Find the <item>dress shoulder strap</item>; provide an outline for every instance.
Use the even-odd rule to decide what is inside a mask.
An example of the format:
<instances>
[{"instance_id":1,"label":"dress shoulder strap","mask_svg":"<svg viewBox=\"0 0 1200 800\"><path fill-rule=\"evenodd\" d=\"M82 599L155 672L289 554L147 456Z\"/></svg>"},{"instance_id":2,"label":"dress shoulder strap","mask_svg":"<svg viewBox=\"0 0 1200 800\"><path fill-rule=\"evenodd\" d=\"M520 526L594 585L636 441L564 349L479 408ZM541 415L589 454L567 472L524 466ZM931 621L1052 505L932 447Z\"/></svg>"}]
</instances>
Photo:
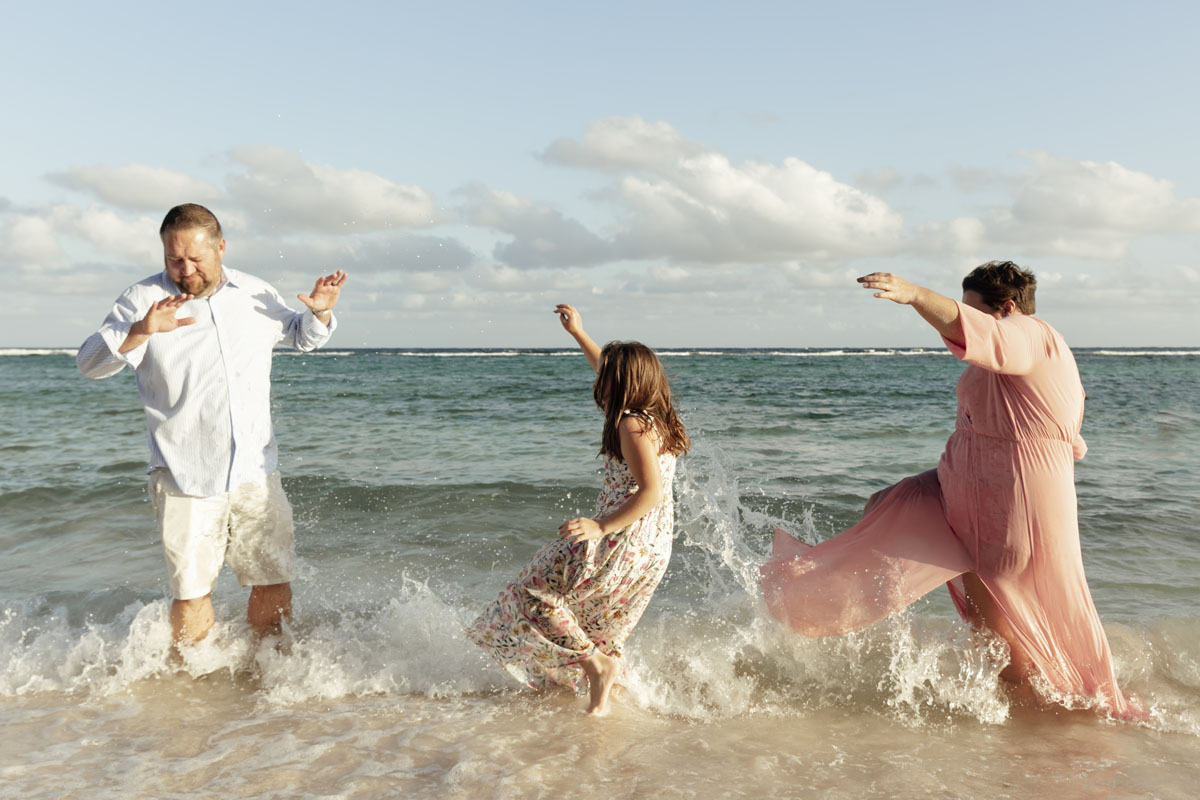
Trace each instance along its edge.
<instances>
[{"instance_id":1,"label":"dress shoulder strap","mask_svg":"<svg viewBox=\"0 0 1200 800\"><path fill-rule=\"evenodd\" d=\"M655 421L654 416L645 411L640 409L624 409L621 414L622 418L627 416L636 418L648 425L659 448L660 448L659 455L662 456L663 439L662 434Z\"/></svg>"},{"instance_id":2,"label":"dress shoulder strap","mask_svg":"<svg viewBox=\"0 0 1200 800\"><path fill-rule=\"evenodd\" d=\"M648 424L654 427L654 419L648 412L638 409L624 409L622 412L622 417L629 416L642 420Z\"/></svg>"}]
</instances>

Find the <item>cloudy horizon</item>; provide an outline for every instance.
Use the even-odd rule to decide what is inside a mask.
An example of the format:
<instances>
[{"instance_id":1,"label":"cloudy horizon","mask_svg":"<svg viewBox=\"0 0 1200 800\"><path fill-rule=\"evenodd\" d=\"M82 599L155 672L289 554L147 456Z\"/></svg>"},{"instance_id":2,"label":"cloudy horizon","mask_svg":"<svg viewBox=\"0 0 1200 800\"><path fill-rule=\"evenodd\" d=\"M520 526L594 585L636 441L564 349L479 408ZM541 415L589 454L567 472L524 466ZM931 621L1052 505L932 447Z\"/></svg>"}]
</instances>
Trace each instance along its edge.
<instances>
[{"instance_id":1,"label":"cloudy horizon","mask_svg":"<svg viewBox=\"0 0 1200 800\"><path fill-rule=\"evenodd\" d=\"M94 77L39 73L23 91L0 192L0 274L10 288L4 347L73 347L94 330L121 289L162 267L157 228L166 209L180 202L203 202L226 228L226 264L267 278L287 297L310 290L316 275L343 268L351 275L339 307L338 347L554 347L565 342L550 312L556 302L574 302L596 338L637 338L659 347L734 346L798 347L935 346L937 340L911 311L870 297L853 282L856 275L885 269L955 297L962 274L989 259L1013 259L1039 275L1038 311L1076 346L1193 346L1200 343L1200 181L1191 151L1196 112L1174 93L1198 57L1165 46L1187 26L1167 11L1199 16L1194 10L1151 6L1143 18L1152 33L1125 32L1143 62L1110 64L1087 37L1120 30L1120 9L1078 17L1060 7L1039 34L1024 29L1019 6L1010 18L965 16L951 22L1026 36L1021 67L950 58L933 64L916 55L922 42L952 47L918 22L904 21L907 60L890 68L848 12L777 7L790 21L820 22L832 40L809 42L806 56L774 51L799 74L822 61L824 86L801 86L763 67L770 54L738 41L724 71L704 61L697 44L638 54L637 43L672 29L671 7L652 5L632 38L615 20L587 19L600 42L628 48L632 66L610 68L599 44L580 39L576 53L560 41L538 57L516 54L539 37L498 12L475 9L513 36L508 62L493 63L501 48L481 30L464 36L456 68L430 69L422 86L410 69L437 48L413 37L402 54L344 42L322 56L325 66L272 71L270 57L298 59L295 48L337 36L312 18L284 24L289 34L253 57L238 52L276 23L244 17L219 74L230 78L209 95L151 65L176 53L158 38L173 20L120 34L147 47L141 62L107 54ZM27 9L5 37L7 66L32 57L48 12ZM716 37L740 13L731 8L688 23L694 32ZM441 23L437 9L379 10L392 23ZM81 31L67 37L81 62L102 48ZM545 30L566 30L572 13L543 7ZM1054 43L1065 66L1050 72L1042 41ZM835 55L852 52L856 62L830 74ZM700 88L672 91L689 68ZM88 89L89 80L111 88L107 99ZM769 41L785 34L749 27Z\"/></svg>"}]
</instances>

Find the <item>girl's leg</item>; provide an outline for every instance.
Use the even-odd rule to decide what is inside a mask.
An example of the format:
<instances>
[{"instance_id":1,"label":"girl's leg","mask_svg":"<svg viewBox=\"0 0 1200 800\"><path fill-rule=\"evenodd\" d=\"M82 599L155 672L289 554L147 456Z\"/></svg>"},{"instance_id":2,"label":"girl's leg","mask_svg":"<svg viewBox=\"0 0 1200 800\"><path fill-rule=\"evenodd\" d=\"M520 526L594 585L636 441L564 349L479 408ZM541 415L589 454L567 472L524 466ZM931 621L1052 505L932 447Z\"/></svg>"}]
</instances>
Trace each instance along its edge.
<instances>
[{"instance_id":1,"label":"girl's leg","mask_svg":"<svg viewBox=\"0 0 1200 800\"><path fill-rule=\"evenodd\" d=\"M611 593L597 593L580 602L578 619L583 631L597 647L597 654L579 663L588 678L591 698L588 714L605 714L610 694L624 670L621 654L626 639L642 616L665 571L670 555L670 539L665 545L640 567L641 571L631 583Z\"/></svg>"},{"instance_id":2,"label":"girl's leg","mask_svg":"<svg viewBox=\"0 0 1200 800\"><path fill-rule=\"evenodd\" d=\"M528 571L518 579L516 586L518 599L523 616L536 630L535 636L543 639L563 657L578 654L587 659L596 648L583 628L567 600L569 588L560 584L561 573Z\"/></svg>"},{"instance_id":3,"label":"girl's leg","mask_svg":"<svg viewBox=\"0 0 1200 800\"><path fill-rule=\"evenodd\" d=\"M573 685L578 677L579 663L595 654L597 647L581 627L571 601L587 577L585 552L581 546L575 548L560 539L542 547L520 574L468 628L467 635L522 681L532 686L551 684Z\"/></svg>"},{"instance_id":4,"label":"girl's leg","mask_svg":"<svg viewBox=\"0 0 1200 800\"><path fill-rule=\"evenodd\" d=\"M607 705L610 693L620 672L620 666L617 660L598 650L595 654L579 663L589 681L590 702L587 711L589 715L602 715L607 713L608 709Z\"/></svg>"}]
</instances>

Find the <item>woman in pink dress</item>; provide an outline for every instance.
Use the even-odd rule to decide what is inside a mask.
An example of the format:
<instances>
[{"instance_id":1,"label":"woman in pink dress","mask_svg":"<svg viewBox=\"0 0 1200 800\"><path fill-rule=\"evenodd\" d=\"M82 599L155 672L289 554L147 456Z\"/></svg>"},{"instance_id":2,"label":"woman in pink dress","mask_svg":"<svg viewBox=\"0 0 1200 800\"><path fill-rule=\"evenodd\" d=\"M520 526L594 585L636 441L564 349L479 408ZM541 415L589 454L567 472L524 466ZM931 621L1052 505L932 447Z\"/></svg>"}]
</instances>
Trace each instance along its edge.
<instances>
[{"instance_id":1,"label":"woman in pink dress","mask_svg":"<svg viewBox=\"0 0 1200 800\"><path fill-rule=\"evenodd\" d=\"M907 605L946 582L960 613L976 627L1002 637L1009 645L1010 661L1001 675L1005 680L1030 687L1043 699L1073 707L1090 706L1119 718L1140 718L1145 714L1117 685L1108 644L1086 583L1080 549L1073 465L1087 450L1080 433L1085 396L1072 353L1053 327L1034 317L1035 276L1010 262L991 262L973 270L964 280L960 303L887 273L873 273L857 280L876 297L913 307L942 337L952 354L969 365L957 383L958 421L936 469L907 478L871 498L858 525L813 548L776 529L772 558L761 569L762 588L772 615L806 636L831 636L855 631Z\"/></svg>"}]
</instances>

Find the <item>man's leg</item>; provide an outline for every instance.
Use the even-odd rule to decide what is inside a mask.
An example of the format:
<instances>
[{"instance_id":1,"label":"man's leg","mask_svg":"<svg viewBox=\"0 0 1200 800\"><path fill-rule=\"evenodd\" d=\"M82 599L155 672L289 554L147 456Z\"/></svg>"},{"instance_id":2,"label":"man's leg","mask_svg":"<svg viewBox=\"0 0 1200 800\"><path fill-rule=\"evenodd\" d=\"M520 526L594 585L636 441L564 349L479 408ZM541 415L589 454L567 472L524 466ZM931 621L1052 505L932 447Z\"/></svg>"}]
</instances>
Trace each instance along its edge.
<instances>
[{"instance_id":1,"label":"man's leg","mask_svg":"<svg viewBox=\"0 0 1200 800\"><path fill-rule=\"evenodd\" d=\"M170 618L173 640L176 644L196 642L204 638L212 627L215 620L210 593L202 597L185 600L173 599L170 611Z\"/></svg>"},{"instance_id":2,"label":"man's leg","mask_svg":"<svg viewBox=\"0 0 1200 800\"><path fill-rule=\"evenodd\" d=\"M154 506L168 566L170 590L173 597L169 616L175 644L196 642L204 638L213 626L215 617L211 599L211 592L224 559L229 515L228 503L225 497L199 498L183 495L167 469L155 469L149 480L149 493Z\"/></svg>"},{"instance_id":3,"label":"man's leg","mask_svg":"<svg viewBox=\"0 0 1200 800\"><path fill-rule=\"evenodd\" d=\"M292 593L290 584L295 572L294 533L292 511L281 484L280 476L277 471L260 482L242 485L232 493L230 542L227 554L228 562L242 585L252 587L247 612L247 622L261 635L277 633L283 621L292 619Z\"/></svg>"},{"instance_id":4,"label":"man's leg","mask_svg":"<svg viewBox=\"0 0 1200 800\"><path fill-rule=\"evenodd\" d=\"M252 587L248 607L247 620L259 635L277 634L280 630L282 621L291 619L291 606L292 594L289 582L279 584L256 586Z\"/></svg>"}]
</instances>

